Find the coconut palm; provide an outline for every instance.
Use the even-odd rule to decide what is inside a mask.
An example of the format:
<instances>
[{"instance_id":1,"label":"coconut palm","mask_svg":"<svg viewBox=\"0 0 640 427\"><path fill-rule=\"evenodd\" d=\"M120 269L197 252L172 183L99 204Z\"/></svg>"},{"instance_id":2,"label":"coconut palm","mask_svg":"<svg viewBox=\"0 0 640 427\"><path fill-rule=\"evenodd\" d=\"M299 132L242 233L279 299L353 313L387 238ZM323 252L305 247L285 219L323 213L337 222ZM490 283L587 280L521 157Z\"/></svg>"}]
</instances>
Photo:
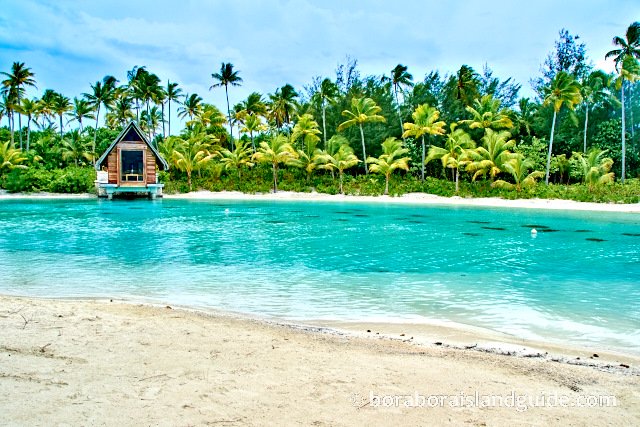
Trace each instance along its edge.
<instances>
[{"instance_id":1,"label":"coconut palm","mask_svg":"<svg viewBox=\"0 0 640 427\"><path fill-rule=\"evenodd\" d=\"M95 124L95 128L92 148L92 152L95 152L97 136L97 131L99 123L100 109L103 104L105 108L108 111L113 103L116 91L116 85L117 81L114 76L106 75L102 81L97 81L93 86L91 84L92 92L83 94L83 95L91 104L96 109Z\"/></svg>"},{"instance_id":2,"label":"coconut palm","mask_svg":"<svg viewBox=\"0 0 640 427\"><path fill-rule=\"evenodd\" d=\"M564 105L571 110L581 101L580 86L573 76L563 71L559 71L551 82L550 86L544 88L545 97L544 100L544 105L552 105L554 111L547 160L545 182L548 186L551 159L556 122L557 114Z\"/></svg>"},{"instance_id":3,"label":"coconut palm","mask_svg":"<svg viewBox=\"0 0 640 427\"><path fill-rule=\"evenodd\" d=\"M266 130L266 126L262 122L259 116L255 114L249 114L244 121L244 125L240 131L244 133L249 133L253 152L256 150L254 139L254 132L258 132Z\"/></svg>"},{"instance_id":4,"label":"coconut palm","mask_svg":"<svg viewBox=\"0 0 640 427\"><path fill-rule=\"evenodd\" d=\"M89 145L85 137L81 135L77 129L68 133L66 138L63 139L61 145L63 161L73 161L76 166L85 160L89 161L93 161L93 155L89 151Z\"/></svg>"},{"instance_id":5,"label":"coconut palm","mask_svg":"<svg viewBox=\"0 0 640 427\"><path fill-rule=\"evenodd\" d=\"M509 129L513 127L513 123L507 110L501 108L501 101L489 94L481 97L480 99L476 98L473 102L473 106L468 106L464 109L471 115L471 119L460 121L470 126L469 129L491 129L496 130L505 129Z\"/></svg>"},{"instance_id":6,"label":"coconut palm","mask_svg":"<svg viewBox=\"0 0 640 427\"><path fill-rule=\"evenodd\" d=\"M403 134L403 138L410 136L421 139L421 180L424 181L425 161L425 135L443 135L446 122L438 120L440 116L440 111L426 104L423 104L418 106L414 112L412 113L413 123L408 122L404 124L405 131Z\"/></svg>"},{"instance_id":7,"label":"coconut palm","mask_svg":"<svg viewBox=\"0 0 640 427\"><path fill-rule=\"evenodd\" d=\"M531 130L539 105L535 103L530 101L530 99L525 97L519 100L519 107L516 116L518 131L520 132L525 131L527 135L531 136Z\"/></svg>"},{"instance_id":8,"label":"coconut palm","mask_svg":"<svg viewBox=\"0 0 640 427\"><path fill-rule=\"evenodd\" d=\"M187 94L184 102L178 110L178 117L183 118L188 118L187 125L188 129L190 127L189 122L193 122L195 117L202 111L202 99L198 94L192 93L194 94Z\"/></svg>"},{"instance_id":9,"label":"coconut palm","mask_svg":"<svg viewBox=\"0 0 640 427\"><path fill-rule=\"evenodd\" d=\"M53 111L59 118L60 134L60 138L63 139L63 116L72 110L72 106L71 102L69 98L63 95L58 93L53 100Z\"/></svg>"},{"instance_id":10,"label":"coconut palm","mask_svg":"<svg viewBox=\"0 0 640 427\"><path fill-rule=\"evenodd\" d=\"M210 88L211 89L224 86L225 90L228 113L228 118L231 140L232 150L233 148L233 130L231 118L231 113L228 92L229 85L234 86L240 86L243 80L238 74L239 72L233 70L233 64L222 62L220 72L211 74L215 82Z\"/></svg>"},{"instance_id":11,"label":"coconut palm","mask_svg":"<svg viewBox=\"0 0 640 427\"><path fill-rule=\"evenodd\" d=\"M177 169L186 172L189 191L192 191L192 172L197 171L213 160L214 156L211 152L211 139L203 132L191 132L187 140L177 137L172 137L169 139L174 139L175 147L171 157Z\"/></svg>"},{"instance_id":12,"label":"coconut palm","mask_svg":"<svg viewBox=\"0 0 640 427\"><path fill-rule=\"evenodd\" d=\"M430 146L426 163L435 159L440 159L442 163L443 168L447 168L455 170L455 182L456 194L459 190L459 171L461 167L465 167L469 162L467 151L475 148L475 143L466 131L457 127L457 123L450 124L450 133L447 135L444 147L440 147L432 145Z\"/></svg>"},{"instance_id":13,"label":"coconut palm","mask_svg":"<svg viewBox=\"0 0 640 427\"><path fill-rule=\"evenodd\" d=\"M299 96L291 84L287 84L276 90L274 94L269 95L270 100L269 109L269 114L278 129L282 129L284 125L288 125L297 109L295 99Z\"/></svg>"},{"instance_id":14,"label":"coconut palm","mask_svg":"<svg viewBox=\"0 0 640 427\"><path fill-rule=\"evenodd\" d=\"M297 153L289 142L288 138L279 134L275 134L267 141L261 142L257 152L253 154L252 159L260 163L270 163L272 167L273 179L273 190L275 194L277 191L277 180L279 165L282 164L291 164L297 157Z\"/></svg>"},{"instance_id":15,"label":"coconut palm","mask_svg":"<svg viewBox=\"0 0 640 427\"><path fill-rule=\"evenodd\" d=\"M12 148L9 140L5 142L0 144L0 177L6 172L13 170L15 168L21 168L25 170L26 166L22 164L27 160L26 156L18 149Z\"/></svg>"},{"instance_id":16,"label":"coconut palm","mask_svg":"<svg viewBox=\"0 0 640 427\"><path fill-rule=\"evenodd\" d=\"M574 153L574 156L578 161L582 174L583 182L589 186L589 190L593 191L594 187L598 185L613 182L614 178L614 173L610 171L614 161L611 158L605 157L608 151L593 147L586 156L581 153Z\"/></svg>"},{"instance_id":17,"label":"coconut palm","mask_svg":"<svg viewBox=\"0 0 640 427\"><path fill-rule=\"evenodd\" d=\"M316 122L311 114L304 114L298 118L296 125L294 126L291 138L294 143L300 140L307 154L311 156L317 144L320 140L319 136L320 132L318 123Z\"/></svg>"},{"instance_id":18,"label":"coconut palm","mask_svg":"<svg viewBox=\"0 0 640 427\"><path fill-rule=\"evenodd\" d=\"M74 96L72 109L69 114L72 120L76 120L79 125L81 134L83 131L83 119L96 119L93 113L93 109L89 101L85 99L79 99Z\"/></svg>"},{"instance_id":19,"label":"coconut palm","mask_svg":"<svg viewBox=\"0 0 640 427\"><path fill-rule=\"evenodd\" d=\"M336 135L328 141L328 146L326 150L318 154L318 168L332 171L332 178L334 175L334 171L338 171L339 177L339 188L340 194L344 194L343 187L343 179L344 171L353 167L359 163L359 160L349 145L348 141L343 136Z\"/></svg>"},{"instance_id":20,"label":"coconut palm","mask_svg":"<svg viewBox=\"0 0 640 427\"><path fill-rule=\"evenodd\" d=\"M389 137L382 144L382 149L383 153L377 158L371 157L366 158L366 162L371 164L371 173L382 173L385 177L385 186L384 195L388 195L389 185L389 180L392 173L397 169L408 170L409 157L404 155L410 151L404 146L402 141L397 139L394 137Z\"/></svg>"},{"instance_id":21,"label":"coconut palm","mask_svg":"<svg viewBox=\"0 0 640 427\"><path fill-rule=\"evenodd\" d=\"M8 89L9 93L15 97L15 102L13 105L20 107L21 103L21 98L25 91L25 87L36 87L35 75L30 68L25 66L25 63L19 62L13 62L10 73L2 72L1 74L7 77L7 78L1 82L4 88ZM22 133L21 114L18 112L19 131L20 149L22 149ZM13 129L12 131L11 137L13 142Z\"/></svg>"},{"instance_id":22,"label":"coconut palm","mask_svg":"<svg viewBox=\"0 0 640 427\"><path fill-rule=\"evenodd\" d=\"M143 111L140 116L141 122L141 126L142 130L148 133L150 141L154 139L162 123L162 112L158 107L154 105L149 111Z\"/></svg>"},{"instance_id":23,"label":"coconut palm","mask_svg":"<svg viewBox=\"0 0 640 427\"><path fill-rule=\"evenodd\" d=\"M609 51L605 56L605 59L613 58L614 60L616 69L618 70L626 57L633 57L640 60L640 22L635 21L627 29L625 37L615 36L612 41L612 44L618 48Z\"/></svg>"},{"instance_id":24,"label":"coconut palm","mask_svg":"<svg viewBox=\"0 0 640 427\"><path fill-rule=\"evenodd\" d=\"M485 135L482 139L482 146L478 147L474 150L469 150L466 152L469 162L465 170L475 173L472 178L474 181L477 177L489 175L491 180L494 181L497 175L505 170L505 164L516 155L510 151L514 149L516 144L514 139L510 139L511 135L508 131L495 131L486 128Z\"/></svg>"},{"instance_id":25,"label":"coconut palm","mask_svg":"<svg viewBox=\"0 0 640 427\"><path fill-rule=\"evenodd\" d=\"M182 96L182 89L178 87L178 83L172 83L168 80L166 90L166 98L168 110L168 134L171 135L171 102L174 101L178 102Z\"/></svg>"},{"instance_id":26,"label":"coconut palm","mask_svg":"<svg viewBox=\"0 0 640 427\"><path fill-rule=\"evenodd\" d=\"M39 100L35 98L31 100L27 98L23 98L21 104L20 109L20 113L27 116L27 133L26 150L29 151L30 149L30 128L32 120L39 114L40 108Z\"/></svg>"},{"instance_id":27,"label":"coconut palm","mask_svg":"<svg viewBox=\"0 0 640 427\"><path fill-rule=\"evenodd\" d=\"M404 140L405 137L403 133L404 131L401 109L398 93L403 92L405 88L410 88L414 86L412 81L413 77L408 71L408 67L399 63L398 65L391 70L391 77L383 77L383 81L387 81L391 83L394 94L396 104L396 108L400 124L401 133Z\"/></svg>"},{"instance_id":28,"label":"coconut palm","mask_svg":"<svg viewBox=\"0 0 640 427\"><path fill-rule=\"evenodd\" d=\"M351 110L343 110L342 115L348 119L341 123L338 128L338 132L355 125L358 125L360 131L363 155L363 158L366 158L366 148L363 127L364 123L382 122L386 122L386 119L382 116L378 114L382 109L377 105L373 99L369 98L362 98L354 97L351 101ZM368 169L367 162L365 162L365 172L367 175L369 171Z\"/></svg>"},{"instance_id":29,"label":"coconut palm","mask_svg":"<svg viewBox=\"0 0 640 427\"><path fill-rule=\"evenodd\" d=\"M509 189L510 190L515 188L519 193L523 187L529 187L536 184L536 180L543 177L544 173L540 171L529 172L534 166L534 162L528 159L525 159L524 155L518 153L503 164L504 171L510 174L513 178L515 184L510 183L503 180L497 180L492 183L492 187Z\"/></svg>"},{"instance_id":30,"label":"coconut palm","mask_svg":"<svg viewBox=\"0 0 640 427\"><path fill-rule=\"evenodd\" d=\"M217 153L221 158L220 162L224 165L225 170L236 170L239 184L241 177L241 169L244 167L253 167L254 165L251 158L252 150L249 148L247 143L239 139L234 150L222 149Z\"/></svg>"},{"instance_id":31,"label":"coconut palm","mask_svg":"<svg viewBox=\"0 0 640 427\"><path fill-rule=\"evenodd\" d=\"M326 110L327 104L333 103L339 94L339 90L336 84L329 79L325 77L320 84L317 91L313 96L320 102L322 111L323 142L326 149L327 145L327 137L326 114Z\"/></svg>"},{"instance_id":32,"label":"coconut palm","mask_svg":"<svg viewBox=\"0 0 640 427\"><path fill-rule=\"evenodd\" d=\"M473 99L477 98L479 81L478 75L474 69L466 65L462 65L454 77L455 89L455 98L459 100L462 104L466 106L470 105Z\"/></svg>"},{"instance_id":33,"label":"coconut palm","mask_svg":"<svg viewBox=\"0 0 640 427\"><path fill-rule=\"evenodd\" d=\"M609 92L609 89L612 85L612 77L608 74L601 70L597 70L590 73L582 82L580 86L582 99L584 104L585 116L583 142L583 153L587 153L587 133L589 118L589 113L593 105L606 100L613 101L613 98Z\"/></svg>"},{"instance_id":34,"label":"coconut palm","mask_svg":"<svg viewBox=\"0 0 640 427\"><path fill-rule=\"evenodd\" d=\"M636 59L632 56L628 56L623 59L622 66L618 69L619 75L615 82L616 89L621 90L621 113L622 117L621 136L622 145L621 150L621 165L622 169L621 174L621 180L624 184L626 173L626 136L625 113L625 106L624 83L626 80L632 83L640 79L640 65Z\"/></svg>"},{"instance_id":35,"label":"coconut palm","mask_svg":"<svg viewBox=\"0 0 640 427\"><path fill-rule=\"evenodd\" d=\"M110 112L106 116L106 120L109 127L114 128L119 126L124 127L127 123L135 118L135 114L133 111L133 100L130 94L126 91L122 91L115 99Z\"/></svg>"}]
</instances>

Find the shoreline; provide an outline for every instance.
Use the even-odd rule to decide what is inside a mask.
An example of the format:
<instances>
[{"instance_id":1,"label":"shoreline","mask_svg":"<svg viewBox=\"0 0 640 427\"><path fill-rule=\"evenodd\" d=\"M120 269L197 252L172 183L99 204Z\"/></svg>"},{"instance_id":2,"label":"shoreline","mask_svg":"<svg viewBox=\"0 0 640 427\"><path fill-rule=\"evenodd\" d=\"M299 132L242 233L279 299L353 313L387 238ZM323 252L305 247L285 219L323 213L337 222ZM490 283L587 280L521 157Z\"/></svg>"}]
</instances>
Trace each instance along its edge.
<instances>
[{"instance_id":1,"label":"shoreline","mask_svg":"<svg viewBox=\"0 0 640 427\"><path fill-rule=\"evenodd\" d=\"M166 194L162 197L168 200L237 201L281 201L294 202L299 201L318 202L353 203L372 203L419 206L443 206L530 209L631 213L640 213L640 203L632 204L623 204L582 202L560 199L505 199L492 197L484 198L463 198L458 196L446 197L423 193L410 193L400 196L370 196L332 195L324 193L309 193L281 191L277 193L264 193L250 194L233 191L212 192L208 191L195 191L195 192L176 194ZM0 200L24 199L45 200L70 199L98 199L94 194L26 193L0 193Z\"/></svg>"},{"instance_id":2,"label":"shoreline","mask_svg":"<svg viewBox=\"0 0 640 427\"><path fill-rule=\"evenodd\" d=\"M426 416L433 425L519 425L525 420L532 425L596 425L636 425L640 419L638 358L626 368L611 369L591 363L580 365L551 358L493 352L473 348L417 343L391 329L374 336L363 336L362 325L351 325L356 331L346 332L338 328L293 324L240 317L230 314L114 300L49 299L0 296L0 422L7 425L84 424L137 425L265 425L277 420L279 425L423 425ZM476 395L506 399L515 394L524 406L466 401L461 405L452 399ZM601 399L602 404L584 407L536 404L540 396L577 402L581 399ZM602 364L607 355L603 354L593 363ZM421 396L422 400L408 401L411 396Z\"/></svg>"}]
</instances>

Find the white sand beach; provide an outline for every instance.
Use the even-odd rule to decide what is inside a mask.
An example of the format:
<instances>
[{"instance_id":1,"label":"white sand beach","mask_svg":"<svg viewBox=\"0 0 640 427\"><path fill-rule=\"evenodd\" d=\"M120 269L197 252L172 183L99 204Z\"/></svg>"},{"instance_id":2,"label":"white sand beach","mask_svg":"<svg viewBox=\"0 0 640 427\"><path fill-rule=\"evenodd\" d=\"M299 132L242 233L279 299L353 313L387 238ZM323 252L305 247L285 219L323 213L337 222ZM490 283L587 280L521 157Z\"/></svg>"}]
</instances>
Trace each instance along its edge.
<instances>
[{"instance_id":1,"label":"white sand beach","mask_svg":"<svg viewBox=\"0 0 640 427\"><path fill-rule=\"evenodd\" d=\"M221 314L202 313L171 307L159 307L106 300L54 300L2 296L0 306L0 425L161 425L316 425L320 426L379 425L533 425L638 425L640 421L640 359L628 357L621 361L612 356L582 354L591 366L582 366L541 357L506 356L474 349L455 349L447 346L447 335L436 328L423 337L432 343L415 344L411 326L351 325L353 333L287 325Z\"/></svg>"}]
</instances>

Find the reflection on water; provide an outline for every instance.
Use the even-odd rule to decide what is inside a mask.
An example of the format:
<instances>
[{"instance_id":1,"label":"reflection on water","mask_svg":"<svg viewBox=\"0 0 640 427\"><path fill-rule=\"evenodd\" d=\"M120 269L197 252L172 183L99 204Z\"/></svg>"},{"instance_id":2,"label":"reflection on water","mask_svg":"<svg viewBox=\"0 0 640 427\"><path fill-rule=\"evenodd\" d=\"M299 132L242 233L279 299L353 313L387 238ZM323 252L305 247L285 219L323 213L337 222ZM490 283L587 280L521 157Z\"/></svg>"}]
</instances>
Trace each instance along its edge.
<instances>
[{"instance_id":1,"label":"reflection on water","mask_svg":"<svg viewBox=\"0 0 640 427\"><path fill-rule=\"evenodd\" d=\"M383 319L422 321L441 319L485 327L527 338L554 339L640 351L640 217L630 214L576 213L436 207L380 206L294 202L281 202L127 201L14 201L0 201L0 292L29 295L74 296L129 296L300 320L325 318L342 320ZM533 239L530 228L539 230Z\"/></svg>"}]
</instances>

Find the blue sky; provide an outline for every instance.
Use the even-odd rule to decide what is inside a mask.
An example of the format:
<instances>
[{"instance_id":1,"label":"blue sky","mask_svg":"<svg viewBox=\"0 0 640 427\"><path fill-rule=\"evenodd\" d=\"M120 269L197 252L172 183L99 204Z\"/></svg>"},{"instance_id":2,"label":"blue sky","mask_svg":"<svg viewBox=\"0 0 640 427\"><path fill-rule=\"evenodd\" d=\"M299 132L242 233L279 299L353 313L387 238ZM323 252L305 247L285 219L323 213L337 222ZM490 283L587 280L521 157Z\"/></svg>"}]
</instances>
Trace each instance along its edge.
<instances>
[{"instance_id":1,"label":"blue sky","mask_svg":"<svg viewBox=\"0 0 640 427\"><path fill-rule=\"evenodd\" d=\"M72 97L91 90L89 85L109 73L126 82L126 71L137 65L145 65L164 80L177 81L186 93L197 92L208 102L224 107L224 90L209 91L211 73L219 70L221 62L232 62L244 80L243 86L230 91L233 104L254 91L270 93L287 82L299 89L317 75L333 77L336 66L349 56L358 60L360 73L382 75L399 63L407 65L417 81L430 71L453 72L465 63L480 71L486 62L500 78L512 77L523 85L523 95L531 94L529 79L538 75L540 66L562 27L580 36L594 65L611 70L603 59L614 35L623 35L630 22L640 19L640 2L636 1L489 1L392 1L374 0L206 1L200 0L164 1L4 0L0 6L0 70L8 71L13 61L24 61L36 74L39 90L28 93L35 97L49 87Z\"/></svg>"}]
</instances>

